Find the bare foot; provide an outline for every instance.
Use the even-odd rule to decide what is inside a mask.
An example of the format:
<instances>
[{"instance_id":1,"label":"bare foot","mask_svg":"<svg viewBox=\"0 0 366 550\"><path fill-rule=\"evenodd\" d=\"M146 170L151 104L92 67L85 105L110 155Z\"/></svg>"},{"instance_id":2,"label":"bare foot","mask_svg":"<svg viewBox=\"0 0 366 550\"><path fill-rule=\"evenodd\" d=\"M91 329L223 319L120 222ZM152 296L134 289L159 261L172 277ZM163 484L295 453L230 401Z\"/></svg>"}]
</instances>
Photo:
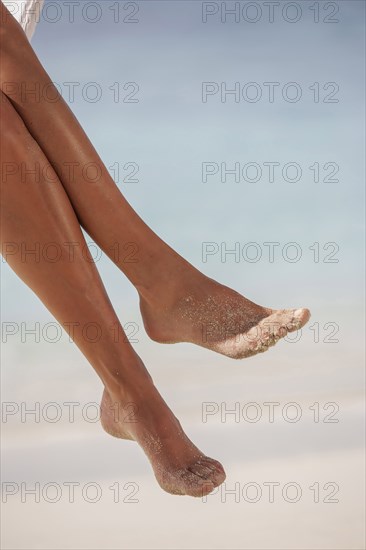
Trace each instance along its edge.
<instances>
[{"instance_id":1,"label":"bare foot","mask_svg":"<svg viewBox=\"0 0 366 550\"><path fill-rule=\"evenodd\" d=\"M265 351L288 333L299 329L310 319L310 313L308 309L275 310L257 305L233 290L218 283L199 273L199 275L194 274L189 284L183 289L168 289L159 301L140 296L140 308L147 333L154 340L161 343L191 342L232 358L241 359Z\"/></svg>"},{"instance_id":2,"label":"bare foot","mask_svg":"<svg viewBox=\"0 0 366 550\"><path fill-rule=\"evenodd\" d=\"M204 455L186 436L180 424L160 395L151 381L146 379L132 391L111 392L105 389L103 395L101 405L101 422L105 431L113 436L136 441L140 445L151 462L157 481L164 490L172 494L199 497L205 496L224 481L226 476L222 464Z\"/></svg>"}]
</instances>

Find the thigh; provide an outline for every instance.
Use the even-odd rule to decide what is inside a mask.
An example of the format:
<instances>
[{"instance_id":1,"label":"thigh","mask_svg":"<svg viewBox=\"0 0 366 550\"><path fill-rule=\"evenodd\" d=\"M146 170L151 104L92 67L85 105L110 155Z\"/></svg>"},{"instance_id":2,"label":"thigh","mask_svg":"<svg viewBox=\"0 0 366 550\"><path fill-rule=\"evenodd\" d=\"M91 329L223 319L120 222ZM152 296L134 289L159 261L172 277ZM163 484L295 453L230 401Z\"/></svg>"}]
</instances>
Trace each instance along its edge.
<instances>
[{"instance_id":1,"label":"thigh","mask_svg":"<svg viewBox=\"0 0 366 550\"><path fill-rule=\"evenodd\" d=\"M9 237L15 238L27 236L30 241L33 237L39 240L46 240L51 232L54 238L65 238L69 234L75 237L75 228L80 232L80 227L70 202L62 185L44 153L38 144L29 132L22 119L6 96L0 91L0 108L1 112L0 129L1 177L1 189L2 239ZM23 215L29 211L29 216ZM46 226L48 231L43 231Z\"/></svg>"},{"instance_id":2,"label":"thigh","mask_svg":"<svg viewBox=\"0 0 366 550\"><path fill-rule=\"evenodd\" d=\"M58 177L41 148L29 132L22 119L6 96L0 91L0 108L1 112L0 129L0 161L1 179L0 185L1 213L1 252L7 262L28 285L31 281L34 289L42 288L42 292L51 293L53 283L58 279L71 275L75 284L98 279L96 266L90 262L90 256L76 215L68 197Z\"/></svg>"}]
</instances>

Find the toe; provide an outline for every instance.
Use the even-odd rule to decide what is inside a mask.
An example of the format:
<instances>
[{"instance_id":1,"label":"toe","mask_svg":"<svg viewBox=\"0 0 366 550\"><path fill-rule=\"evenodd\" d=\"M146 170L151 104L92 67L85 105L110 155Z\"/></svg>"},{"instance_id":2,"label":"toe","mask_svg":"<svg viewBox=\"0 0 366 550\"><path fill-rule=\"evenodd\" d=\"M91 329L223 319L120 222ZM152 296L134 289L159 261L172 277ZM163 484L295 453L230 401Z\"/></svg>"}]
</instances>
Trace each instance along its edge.
<instances>
[{"instance_id":1,"label":"toe","mask_svg":"<svg viewBox=\"0 0 366 550\"><path fill-rule=\"evenodd\" d=\"M181 480L183 484L184 490L184 494L195 497L201 497L205 496L212 492L215 486L211 480L203 478L192 472L193 471L186 470L181 476Z\"/></svg>"},{"instance_id":2,"label":"toe","mask_svg":"<svg viewBox=\"0 0 366 550\"><path fill-rule=\"evenodd\" d=\"M308 309L304 308L298 308L300 309L292 310L291 314L291 318L289 322L286 326L288 332L292 332L293 331L298 330L304 326L308 321L310 317L310 312Z\"/></svg>"},{"instance_id":3,"label":"toe","mask_svg":"<svg viewBox=\"0 0 366 550\"><path fill-rule=\"evenodd\" d=\"M295 310L294 315L295 319L297 319L300 323L300 327L304 326L309 320L311 315L310 310L306 308L302 308Z\"/></svg>"},{"instance_id":4,"label":"toe","mask_svg":"<svg viewBox=\"0 0 366 550\"><path fill-rule=\"evenodd\" d=\"M208 468L211 472L211 476L210 478L213 482L216 487L220 485L224 482L226 478L226 474L224 469L222 465L217 461L208 457L204 457L201 459L201 463Z\"/></svg>"},{"instance_id":5,"label":"toe","mask_svg":"<svg viewBox=\"0 0 366 550\"><path fill-rule=\"evenodd\" d=\"M214 488L220 486L226 478L225 472L221 464L217 461L208 457L203 456L187 469L201 479L213 484Z\"/></svg>"},{"instance_id":6,"label":"toe","mask_svg":"<svg viewBox=\"0 0 366 550\"><path fill-rule=\"evenodd\" d=\"M210 479L213 473L211 469L204 465L199 463L196 463L188 467L188 470L202 479L211 481Z\"/></svg>"}]
</instances>

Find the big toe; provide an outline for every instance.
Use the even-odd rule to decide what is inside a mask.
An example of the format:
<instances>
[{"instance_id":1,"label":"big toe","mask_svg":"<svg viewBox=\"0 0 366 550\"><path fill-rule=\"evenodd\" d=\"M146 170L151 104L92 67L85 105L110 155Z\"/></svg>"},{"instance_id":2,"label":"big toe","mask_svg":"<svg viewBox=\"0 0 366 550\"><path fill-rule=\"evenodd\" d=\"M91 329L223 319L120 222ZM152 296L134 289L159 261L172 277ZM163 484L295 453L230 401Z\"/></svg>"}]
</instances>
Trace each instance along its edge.
<instances>
[{"instance_id":1,"label":"big toe","mask_svg":"<svg viewBox=\"0 0 366 550\"><path fill-rule=\"evenodd\" d=\"M200 460L201 464L210 470L211 474L210 479L212 480L216 487L220 485L224 482L226 478L226 474L224 469L222 465L218 461L211 458L205 456Z\"/></svg>"},{"instance_id":2,"label":"big toe","mask_svg":"<svg viewBox=\"0 0 366 550\"><path fill-rule=\"evenodd\" d=\"M215 489L215 485L210 478L209 474L204 473L203 469L196 469L195 465L193 465L186 470L181 474L180 478L182 485L182 493L188 496L197 497L203 497L209 494Z\"/></svg>"},{"instance_id":3,"label":"big toe","mask_svg":"<svg viewBox=\"0 0 366 550\"><path fill-rule=\"evenodd\" d=\"M177 472L176 476L178 484L181 487L179 493L182 494L194 497L203 497L207 495L224 482L226 475L224 469L220 463L213 459L205 456L200 458L192 464L182 471Z\"/></svg>"},{"instance_id":4,"label":"big toe","mask_svg":"<svg viewBox=\"0 0 366 550\"><path fill-rule=\"evenodd\" d=\"M226 478L226 475L224 469L221 464L217 461L208 457L202 457L189 467L189 471L193 473L201 479L205 481L209 484L210 482L215 487L217 487L223 483Z\"/></svg>"},{"instance_id":5,"label":"big toe","mask_svg":"<svg viewBox=\"0 0 366 550\"><path fill-rule=\"evenodd\" d=\"M288 332L292 332L301 328L307 323L310 318L310 313L309 309L304 308L300 308L295 310L290 310L289 314L290 318L289 322L286 325Z\"/></svg>"}]
</instances>

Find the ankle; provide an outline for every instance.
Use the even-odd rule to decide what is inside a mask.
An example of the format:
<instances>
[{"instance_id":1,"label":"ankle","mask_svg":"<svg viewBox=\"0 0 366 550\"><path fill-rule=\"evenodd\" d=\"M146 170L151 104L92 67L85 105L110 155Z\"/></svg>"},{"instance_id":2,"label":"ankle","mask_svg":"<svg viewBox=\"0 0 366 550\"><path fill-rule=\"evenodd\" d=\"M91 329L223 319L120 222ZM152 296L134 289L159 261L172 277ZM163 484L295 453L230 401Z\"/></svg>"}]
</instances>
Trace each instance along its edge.
<instances>
[{"instance_id":1,"label":"ankle","mask_svg":"<svg viewBox=\"0 0 366 550\"><path fill-rule=\"evenodd\" d=\"M102 378L106 392L112 397L120 399L128 399L133 395L137 397L147 391L150 386L154 386L152 378L146 368L141 359L131 347L132 354L117 365L112 367L109 365L105 371Z\"/></svg>"},{"instance_id":2,"label":"ankle","mask_svg":"<svg viewBox=\"0 0 366 550\"><path fill-rule=\"evenodd\" d=\"M135 285L139 295L141 305L158 310L171 310L183 298L190 295L201 286L204 279L209 280L200 272L190 264L182 259L182 261L168 265L161 269L156 276L152 276L148 284L144 285Z\"/></svg>"}]
</instances>

